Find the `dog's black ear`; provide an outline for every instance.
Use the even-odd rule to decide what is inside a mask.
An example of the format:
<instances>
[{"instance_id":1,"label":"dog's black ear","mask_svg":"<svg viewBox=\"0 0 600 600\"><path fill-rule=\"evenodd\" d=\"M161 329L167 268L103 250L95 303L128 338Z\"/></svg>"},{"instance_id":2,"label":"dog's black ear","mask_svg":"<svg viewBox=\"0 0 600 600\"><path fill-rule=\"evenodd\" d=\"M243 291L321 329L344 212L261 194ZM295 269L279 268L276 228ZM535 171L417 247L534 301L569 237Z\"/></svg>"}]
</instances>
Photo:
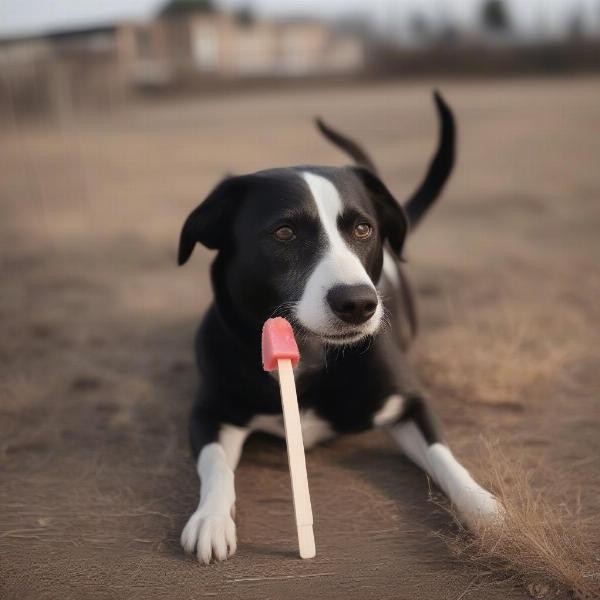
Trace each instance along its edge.
<instances>
[{"instance_id":1,"label":"dog's black ear","mask_svg":"<svg viewBox=\"0 0 600 600\"><path fill-rule=\"evenodd\" d=\"M405 238L408 232L408 220L405 212L403 208L397 201L379 177L366 168L354 167L353 170L361 180L365 189L371 198L376 209L380 226L380 230L383 238L387 240L391 248L398 257L401 256Z\"/></svg>"},{"instance_id":2,"label":"dog's black ear","mask_svg":"<svg viewBox=\"0 0 600 600\"><path fill-rule=\"evenodd\" d=\"M178 254L178 264L182 265L186 263L193 251L196 243L200 243L210 249L220 249L226 233L226 225L230 218L233 207L242 196L247 184L246 176L228 177L217 185L204 201L189 214L181 230Z\"/></svg>"}]
</instances>

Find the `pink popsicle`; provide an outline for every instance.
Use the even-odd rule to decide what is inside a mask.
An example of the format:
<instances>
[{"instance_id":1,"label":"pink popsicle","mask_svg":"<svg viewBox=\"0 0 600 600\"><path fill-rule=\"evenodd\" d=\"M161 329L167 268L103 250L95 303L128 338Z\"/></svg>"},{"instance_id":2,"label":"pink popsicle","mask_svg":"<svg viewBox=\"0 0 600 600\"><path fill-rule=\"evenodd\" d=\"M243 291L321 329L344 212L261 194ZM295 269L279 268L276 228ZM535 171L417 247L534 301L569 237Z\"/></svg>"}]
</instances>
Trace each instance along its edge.
<instances>
[{"instance_id":1,"label":"pink popsicle","mask_svg":"<svg viewBox=\"0 0 600 600\"><path fill-rule=\"evenodd\" d=\"M300 356L291 325L287 320L281 317L267 319L263 327L262 334L262 357L263 367L265 371L272 371L278 368L278 360L283 359L287 359L291 360L293 368L297 366Z\"/></svg>"},{"instance_id":2,"label":"pink popsicle","mask_svg":"<svg viewBox=\"0 0 600 600\"><path fill-rule=\"evenodd\" d=\"M292 488L292 493L298 538L299 551L301 558L313 558L316 552L313 528L313 518L309 492L300 417L295 386L293 366L297 366L300 356L291 325L284 319L280 317L266 320L262 333L262 355L263 367L267 372L277 369L280 389Z\"/></svg>"}]
</instances>

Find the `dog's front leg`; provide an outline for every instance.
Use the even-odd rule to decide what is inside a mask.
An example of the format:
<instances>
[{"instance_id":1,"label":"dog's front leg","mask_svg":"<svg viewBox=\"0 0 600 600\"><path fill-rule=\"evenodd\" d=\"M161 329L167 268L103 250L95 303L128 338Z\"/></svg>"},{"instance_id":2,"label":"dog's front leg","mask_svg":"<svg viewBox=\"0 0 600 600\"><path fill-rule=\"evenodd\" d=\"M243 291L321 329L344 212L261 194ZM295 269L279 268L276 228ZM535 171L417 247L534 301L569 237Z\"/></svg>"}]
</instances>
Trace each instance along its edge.
<instances>
[{"instance_id":1,"label":"dog's front leg","mask_svg":"<svg viewBox=\"0 0 600 600\"><path fill-rule=\"evenodd\" d=\"M404 400L403 414L397 422L390 427L391 434L405 454L431 477L451 501L465 524L473 530L501 524L504 512L503 507L492 494L477 484L470 474L456 459L451 451L445 443L435 418L428 408L424 399L417 395Z\"/></svg>"},{"instance_id":2,"label":"dog's front leg","mask_svg":"<svg viewBox=\"0 0 600 600\"><path fill-rule=\"evenodd\" d=\"M191 429L192 446L196 457L197 470L200 480L200 499L197 509L190 517L181 534L181 545L187 553L196 553L198 560L207 564L213 559L224 560L235 553L237 545L234 518L235 497L234 472L240 458L242 447L249 433L247 429L216 422L211 416L195 411L192 416Z\"/></svg>"}]
</instances>

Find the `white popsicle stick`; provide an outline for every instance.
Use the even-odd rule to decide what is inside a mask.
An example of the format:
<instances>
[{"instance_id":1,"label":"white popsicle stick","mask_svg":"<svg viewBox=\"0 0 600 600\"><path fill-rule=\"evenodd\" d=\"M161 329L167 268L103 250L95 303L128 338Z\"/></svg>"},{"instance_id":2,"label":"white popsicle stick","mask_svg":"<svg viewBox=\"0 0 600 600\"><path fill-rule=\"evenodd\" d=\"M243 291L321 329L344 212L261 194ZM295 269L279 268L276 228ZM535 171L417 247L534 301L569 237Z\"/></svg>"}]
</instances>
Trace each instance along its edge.
<instances>
[{"instance_id":1,"label":"white popsicle stick","mask_svg":"<svg viewBox=\"0 0 600 600\"><path fill-rule=\"evenodd\" d=\"M298 404L292 365L290 359L278 359L279 384L281 395L289 466L291 479L294 508L297 528L300 557L304 559L313 558L316 554L313 527L313 518L308 483L304 449Z\"/></svg>"}]
</instances>

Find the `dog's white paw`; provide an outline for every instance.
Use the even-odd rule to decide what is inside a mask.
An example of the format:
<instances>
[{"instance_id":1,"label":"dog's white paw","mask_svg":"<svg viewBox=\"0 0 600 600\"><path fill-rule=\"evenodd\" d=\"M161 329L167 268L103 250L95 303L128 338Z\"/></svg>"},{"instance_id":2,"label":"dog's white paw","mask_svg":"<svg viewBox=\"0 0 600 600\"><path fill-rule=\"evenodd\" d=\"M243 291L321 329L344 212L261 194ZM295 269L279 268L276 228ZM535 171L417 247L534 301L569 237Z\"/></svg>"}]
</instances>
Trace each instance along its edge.
<instances>
[{"instance_id":1,"label":"dog's white paw","mask_svg":"<svg viewBox=\"0 0 600 600\"><path fill-rule=\"evenodd\" d=\"M195 553L199 561L209 565L212 559L219 561L225 560L234 554L237 548L235 523L229 514L204 514L200 509L191 515L181 534L181 545L186 552L191 554Z\"/></svg>"},{"instance_id":2,"label":"dog's white paw","mask_svg":"<svg viewBox=\"0 0 600 600\"><path fill-rule=\"evenodd\" d=\"M468 502L465 502L460 513L465 524L473 531L480 531L491 528L497 528L501 527L505 519L505 509L501 502L492 494L486 490L480 488L471 494Z\"/></svg>"}]
</instances>

